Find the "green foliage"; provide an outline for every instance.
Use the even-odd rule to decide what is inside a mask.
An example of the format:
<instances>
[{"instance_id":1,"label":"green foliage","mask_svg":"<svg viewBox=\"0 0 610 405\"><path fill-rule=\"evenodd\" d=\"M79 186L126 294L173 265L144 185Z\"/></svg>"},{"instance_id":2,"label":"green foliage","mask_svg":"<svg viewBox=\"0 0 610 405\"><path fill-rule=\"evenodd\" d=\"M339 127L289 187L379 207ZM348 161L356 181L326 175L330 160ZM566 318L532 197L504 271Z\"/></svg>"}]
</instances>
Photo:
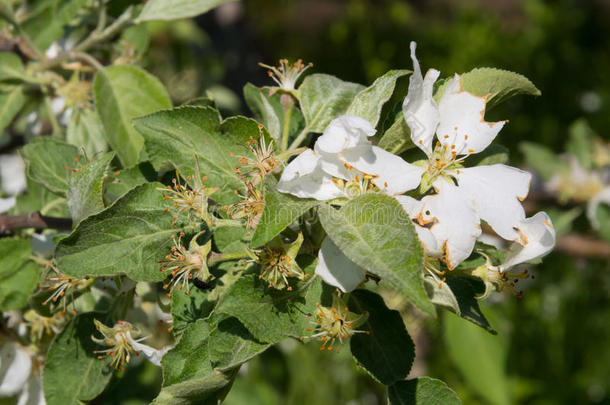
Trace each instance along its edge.
<instances>
[{"instance_id":1,"label":"green foliage","mask_svg":"<svg viewBox=\"0 0 610 405\"><path fill-rule=\"evenodd\" d=\"M15 86L11 86L4 88L0 92L0 129L3 129L8 126L13 119L23 106L26 100L22 86L17 85Z\"/></svg>"},{"instance_id":2,"label":"green foliage","mask_svg":"<svg viewBox=\"0 0 610 405\"><path fill-rule=\"evenodd\" d=\"M99 348L91 339L92 334L98 333L92 320L103 315L99 313L83 313L72 319L61 333L56 336L49 348L43 376L43 386L46 403L50 405L69 404L79 404L83 401L92 400L102 392L112 377L112 371L109 367L107 361L99 360L93 352Z\"/></svg>"},{"instance_id":3,"label":"green foliage","mask_svg":"<svg viewBox=\"0 0 610 405\"><path fill-rule=\"evenodd\" d=\"M377 194L368 194L351 200L344 207L337 211L328 205L322 205L319 209L319 214L322 225L334 243L355 263L372 273L380 277L423 311L431 314L435 312L424 290L421 270L422 268L423 252L413 226L406 213L395 199L388 196Z\"/></svg>"},{"instance_id":4,"label":"green foliage","mask_svg":"<svg viewBox=\"0 0 610 405\"><path fill-rule=\"evenodd\" d=\"M122 163L126 166L131 166L143 160L143 138L134 128L131 123L132 119L163 109L171 108L172 105L166 90L158 79L141 69L134 66L114 66L103 69L96 75L93 87L96 108L102 121L107 142L116 152Z\"/></svg>"},{"instance_id":5,"label":"green foliage","mask_svg":"<svg viewBox=\"0 0 610 405\"><path fill-rule=\"evenodd\" d=\"M541 92L534 85L531 81L522 75L512 72L504 70L492 68L476 68L469 72L460 74L462 89L474 95L487 98L486 110L489 110L508 99L514 96L522 94L536 96L540 96ZM451 78L445 80L438 88L434 96L437 102L441 99Z\"/></svg>"},{"instance_id":6,"label":"green foliage","mask_svg":"<svg viewBox=\"0 0 610 405\"><path fill-rule=\"evenodd\" d=\"M0 257L2 257L0 264L0 310L4 311L20 309L25 307L30 296L37 284L40 272L38 266L29 260L32 253L29 241L22 239L5 238L0 240Z\"/></svg>"},{"instance_id":7,"label":"green foliage","mask_svg":"<svg viewBox=\"0 0 610 405\"><path fill-rule=\"evenodd\" d=\"M66 141L71 144L84 149L89 157L99 152L104 152L107 148L107 144L105 140L104 128L96 110L89 108L84 109L79 109L73 112L70 118L66 133Z\"/></svg>"},{"instance_id":8,"label":"green foliage","mask_svg":"<svg viewBox=\"0 0 610 405\"><path fill-rule=\"evenodd\" d=\"M322 133L331 120L345 113L349 107L353 99L365 87L359 84L343 81L333 76L322 74L313 74L306 77L301 85L298 89L299 99L306 124L306 129L310 132Z\"/></svg>"},{"instance_id":9,"label":"green foliage","mask_svg":"<svg viewBox=\"0 0 610 405\"><path fill-rule=\"evenodd\" d=\"M67 197L69 193L69 185L70 169L75 164L75 160L78 156L77 148L59 141L52 138L37 138L24 147L20 152L27 165L27 173L28 177L45 187L52 192L62 196Z\"/></svg>"},{"instance_id":10,"label":"green foliage","mask_svg":"<svg viewBox=\"0 0 610 405\"><path fill-rule=\"evenodd\" d=\"M157 189L163 185L156 183L148 183L132 189L103 211L80 222L69 237L62 239L58 245L55 253L58 265L63 272L74 277L95 276L110 276L118 274L125 274L137 281L159 281L164 279L165 275L159 272L159 262L167 253L171 244L170 237L180 231L180 223L172 227L172 216L163 210L172 207L171 202L162 199L162 193Z\"/></svg>"},{"instance_id":11,"label":"green foliage","mask_svg":"<svg viewBox=\"0 0 610 405\"><path fill-rule=\"evenodd\" d=\"M415 146L412 141L410 135L410 130L404 118L402 111L400 111L396 116L395 120L391 126L385 131L379 142L378 146L394 154L399 154Z\"/></svg>"},{"instance_id":12,"label":"green foliage","mask_svg":"<svg viewBox=\"0 0 610 405\"><path fill-rule=\"evenodd\" d=\"M379 120L384 103L388 101L394 92L397 80L411 72L407 70L392 70L375 80L373 84L365 89L361 90L354 98L347 110L346 114L358 116L365 119L375 126L376 126Z\"/></svg>"},{"instance_id":13,"label":"green foliage","mask_svg":"<svg viewBox=\"0 0 610 405\"><path fill-rule=\"evenodd\" d=\"M361 328L370 332L365 334L355 334L350 341L350 348L353 355L360 365L377 380L384 384L389 385L406 378L410 371L415 355L415 346L405 327L401 316L398 311L388 309L380 295L364 290L356 290L350 296L350 306L359 313L368 313L368 318Z\"/></svg>"},{"instance_id":14,"label":"green foliage","mask_svg":"<svg viewBox=\"0 0 610 405\"><path fill-rule=\"evenodd\" d=\"M97 213L105 208L104 199L104 185L106 174L111 161L115 157L113 152L104 155L100 158L84 165L79 168L77 172L73 173L69 180L69 197L67 202L73 220L76 224L83 219L93 214Z\"/></svg>"},{"instance_id":15,"label":"green foliage","mask_svg":"<svg viewBox=\"0 0 610 405\"><path fill-rule=\"evenodd\" d=\"M269 176L265 179L265 207L258 223L251 242L252 247L258 247L270 241L288 226L296 220L308 210L320 204L318 200L297 198L292 195L278 192L276 187L277 182L273 177Z\"/></svg>"},{"instance_id":16,"label":"green foliage","mask_svg":"<svg viewBox=\"0 0 610 405\"><path fill-rule=\"evenodd\" d=\"M173 20L197 16L206 12L222 4L231 0L151 0L146 3L136 21L141 22L156 20Z\"/></svg>"},{"instance_id":17,"label":"green foliage","mask_svg":"<svg viewBox=\"0 0 610 405\"><path fill-rule=\"evenodd\" d=\"M211 187L221 187L212 197L222 205L236 201L234 191L244 188L239 175L234 171L239 162L236 157L247 152L245 145L251 138L258 139L258 124L253 120L242 117L232 117L221 122L218 111L209 107L196 107L186 106L156 113L136 120L135 126L145 139L146 150L155 169L160 170L172 167L178 169L181 175L186 177L195 175L195 157L198 158L201 171L207 178L205 185Z\"/></svg>"},{"instance_id":18,"label":"green foliage","mask_svg":"<svg viewBox=\"0 0 610 405\"><path fill-rule=\"evenodd\" d=\"M400 381L388 387L389 405L458 405L462 403L455 392L448 387L445 383L437 379L426 377L421 377L404 381Z\"/></svg>"},{"instance_id":19,"label":"green foliage","mask_svg":"<svg viewBox=\"0 0 610 405\"><path fill-rule=\"evenodd\" d=\"M525 142L520 145L521 150L525 156L526 163L533 168L546 180L550 180L555 174L559 174L568 170L568 166L563 162L559 161L554 153L549 149L541 145L528 142Z\"/></svg>"}]
</instances>

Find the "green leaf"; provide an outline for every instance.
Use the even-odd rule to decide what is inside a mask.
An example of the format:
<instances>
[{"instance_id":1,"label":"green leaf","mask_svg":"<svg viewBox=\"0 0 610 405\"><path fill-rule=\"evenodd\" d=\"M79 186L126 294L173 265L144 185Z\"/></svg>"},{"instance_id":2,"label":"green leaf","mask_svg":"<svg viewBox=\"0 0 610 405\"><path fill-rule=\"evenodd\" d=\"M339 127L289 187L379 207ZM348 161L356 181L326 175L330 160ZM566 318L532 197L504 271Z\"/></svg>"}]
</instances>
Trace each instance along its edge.
<instances>
[{"instance_id":1,"label":"green leaf","mask_svg":"<svg viewBox=\"0 0 610 405\"><path fill-rule=\"evenodd\" d=\"M564 162L558 159L557 154L544 146L529 142L522 142L519 146L524 155L526 164L536 170L544 180L549 180L556 174L569 170L569 166Z\"/></svg>"},{"instance_id":2,"label":"green leaf","mask_svg":"<svg viewBox=\"0 0 610 405\"><path fill-rule=\"evenodd\" d=\"M399 154L415 146L412 141L410 135L410 129L406 123L402 111L401 111L396 114L396 118L394 122L385 132L379 141L378 146L394 154Z\"/></svg>"},{"instance_id":3,"label":"green leaf","mask_svg":"<svg viewBox=\"0 0 610 405\"><path fill-rule=\"evenodd\" d=\"M257 120L261 122L267 129L272 137L277 140L280 140L282 131L282 122L283 114L281 104L278 102L271 103L272 98L268 94L268 90L257 87L249 83L244 86L243 92L245 101ZM279 94L275 95L275 97L280 98Z\"/></svg>"},{"instance_id":4,"label":"green leaf","mask_svg":"<svg viewBox=\"0 0 610 405\"><path fill-rule=\"evenodd\" d=\"M579 119L572 124L568 129L569 135L569 140L566 146L566 150L577 158L579 163L584 169L588 170L592 168L595 150L595 145L593 141L595 134L593 130L589 125L585 119Z\"/></svg>"},{"instance_id":5,"label":"green leaf","mask_svg":"<svg viewBox=\"0 0 610 405\"><path fill-rule=\"evenodd\" d=\"M240 278L246 267L238 262L225 262L212 269L212 273L216 278L209 283L209 288L205 289L192 287L189 295L179 291L174 291L171 297L171 311L173 318L173 332L174 336L180 336L187 326L199 319L208 317L211 313L220 297Z\"/></svg>"},{"instance_id":6,"label":"green leaf","mask_svg":"<svg viewBox=\"0 0 610 405\"><path fill-rule=\"evenodd\" d=\"M215 229L213 236L215 245L221 253L230 253L245 252L250 244L251 236L251 232L243 227L234 227L230 226L228 227L222 227Z\"/></svg>"},{"instance_id":7,"label":"green leaf","mask_svg":"<svg viewBox=\"0 0 610 405\"><path fill-rule=\"evenodd\" d=\"M269 345L263 345L254 341L245 329L233 317L222 321L216 326L211 326L205 319L200 319L190 325L185 331L175 348L166 354L162 360L163 376L163 388L153 404L216 404L218 399L222 399L226 393L225 387L229 386L233 380L239 365L266 349Z\"/></svg>"},{"instance_id":8,"label":"green leaf","mask_svg":"<svg viewBox=\"0 0 610 405\"><path fill-rule=\"evenodd\" d=\"M332 119L336 118L346 112L356 94L363 90L364 86L354 83L343 81L333 76L324 74L313 74L306 77L298 90L300 104L306 123L306 128L311 132L322 133Z\"/></svg>"},{"instance_id":9,"label":"green leaf","mask_svg":"<svg viewBox=\"0 0 610 405\"><path fill-rule=\"evenodd\" d=\"M557 207L546 207L545 210L551 218L553 226L555 230L556 236L558 238L568 233L572 230L573 226L575 223L576 218L578 218L583 211L582 207L577 206L568 210L564 210Z\"/></svg>"},{"instance_id":10,"label":"green leaf","mask_svg":"<svg viewBox=\"0 0 610 405\"><path fill-rule=\"evenodd\" d=\"M377 126L383 106L391 97L394 91L398 79L410 73L410 70L391 70L382 76L376 79L372 85L360 91L355 97L348 108L346 114L358 116L363 118L370 122L373 126Z\"/></svg>"},{"instance_id":11,"label":"green leaf","mask_svg":"<svg viewBox=\"0 0 610 405\"><path fill-rule=\"evenodd\" d=\"M78 223L83 219L91 215L99 212L105 208L104 201L104 186L105 176L111 162L115 155L112 151L97 159L79 168L79 170L72 174L69 180L69 191L68 206L74 223Z\"/></svg>"},{"instance_id":12,"label":"green leaf","mask_svg":"<svg viewBox=\"0 0 610 405\"><path fill-rule=\"evenodd\" d=\"M74 160L78 155L78 151L76 147L67 144L48 137L40 137L34 139L21 149L20 153L26 164L28 177L47 188L52 192L65 197L69 194L69 182L70 170L65 168L74 166Z\"/></svg>"},{"instance_id":13,"label":"green leaf","mask_svg":"<svg viewBox=\"0 0 610 405\"><path fill-rule=\"evenodd\" d=\"M389 405L459 405L462 403L455 392L440 380L429 377L421 377L405 381L400 381L388 387L388 391Z\"/></svg>"},{"instance_id":14,"label":"green leaf","mask_svg":"<svg viewBox=\"0 0 610 405\"><path fill-rule=\"evenodd\" d=\"M523 94L526 95L539 96L542 94L529 79L522 75L509 71L493 68L476 68L471 71L460 75L462 83L463 90L480 97L487 97L486 111L490 110L497 105L514 96ZM450 80L446 79L439 87L434 96L435 100L439 102L443 95Z\"/></svg>"},{"instance_id":15,"label":"green leaf","mask_svg":"<svg viewBox=\"0 0 610 405\"><path fill-rule=\"evenodd\" d=\"M23 80L25 77L25 72L22 61L17 54L10 52L0 52L0 81L17 80Z\"/></svg>"},{"instance_id":16,"label":"green leaf","mask_svg":"<svg viewBox=\"0 0 610 405\"><path fill-rule=\"evenodd\" d=\"M17 310L23 308L27 303L38 282L39 274L39 266L29 260L32 253L30 243L27 239L8 238L4 238L0 240L0 272L0 311Z\"/></svg>"},{"instance_id":17,"label":"green leaf","mask_svg":"<svg viewBox=\"0 0 610 405\"><path fill-rule=\"evenodd\" d=\"M22 86L11 86L0 92L0 132L10 124L13 119L22 108L26 100Z\"/></svg>"},{"instance_id":18,"label":"green leaf","mask_svg":"<svg viewBox=\"0 0 610 405\"><path fill-rule=\"evenodd\" d=\"M41 185L28 177L26 183L27 188L25 193L18 196L16 204L11 211L11 215L24 215L36 211L40 211L42 215L58 217L68 217L70 214L66 203L66 199L51 192Z\"/></svg>"},{"instance_id":19,"label":"green leaf","mask_svg":"<svg viewBox=\"0 0 610 405\"><path fill-rule=\"evenodd\" d=\"M85 276L108 276L124 274L137 281L161 281L167 276L159 271L159 262L167 253L171 244L170 237L181 230L181 222L172 227L172 216L163 209L172 207L171 201L162 199L162 193L156 189L163 186L159 183L147 183L131 190L103 211L81 221L69 237L62 239L58 244L55 252L58 266L66 274L81 278ZM184 217L179 217L178 221L182 221Z\"/></svg>"},{"instance_id":20,"label":"green leaf","mask_svg":"<svg viewBox=\"0 0 610 405\"><path fill-rule=\"evenodd\" d=\"M144 162L135 166L120 170L110 174L111 179L106 185L106 196L112 201L135 187L157 179L157 172L149 162Z\"/></svg>"},{"instance_id":21,"label":"green leaf","mask_svg":"<svg viewBox=\"0 0 610 405\"><path fill-rule=\"evenodd\" d=\"M48 349L43 376L43 388L46 401L48 405L78 405L85 401L92 400L102 392L112 377L112 370L108 366L108 362L98 359L94 353L99 347L92 341L91 336L97 333L93 320L95 316L102 316L101 314L87 313L79 315L73 319L60 334L56 336Z\"/></svg>"},{"instance_id":22,"label":"green leaf","mask_svg":"<svg viewBox=\"0 0 610 405\"><path fill-rule=\"evenodd\" d=\"M308 210L320 204L319 200L298 198L289 194L279 192L277 189L277 181L271 176L267 176L264 182L265 192L265 206L262 214L252 238L251 246L255 248L263 245L271 240Z\"/></svg>"},{"instance_id":23,"label":"green leaf","mask_svg":"<svg viewBox=\"0 0 610 405\"><path fill-rule=\"evenodd\" d=\"M375 379L384 384L388 385L406 378L411 368L415 355L415 346L405 327L402 317L398 311L388 309L380 295L366 290L355 290L350 296L349 306L357 313L368 312L369 316L361 329L368 330L370 334L358 333L352 336L350 343L350 347L352 354L361 366L369 372Z\"/></svg>"},{"instance_id":24,"label":"green leaf","mask_svg":"<svg viewBox=\"0 0 610 405\"><path fill-rule=\"evenodd\" d=\"M235 0L149 0L145 5L140 14L136 19L136 23L140 23L145 21L158 20L172 20L193 17L204 13L220 5Z\"/></svg>"},{"instance_id":25,"label":"green leaf","mask_svg":"<svg viewBox=\"0 0 610 405\"><path fill-rule=\"evenodd\" d=\"M405 297L425 312L434 315L434 308L427 297L423 284L422 272L423 260L423 252L412 223L398 201L389 196L378 194L367 194L351 200L338 211L327 205L319 206L319 215L322 225L334 243L355 263L372 273L377 275L394 287Z\"/></svg>"},{"instance_id":26,"label":"green leaf","mask_svg":"<svg viewBox=\"0 0 610 405\"><path fill-rule=\"evenodd\" d=\"M461 276L449 276L445 283L439 286L438 282L427 278L425 281L425 286L431 301L435 304L445 308L451 311L457 315L478 325L492 334L498 333L492 328L480 309L478 301L475 297L484 294L485 287L482 283L469 277Z\"/></svg>"},{"instance_id":27,"label":"green leaf","mask_svg":"<svg viewBox=\"0 0 610 405\"><path fill-rule=\"evenodd\" d=\"M286 337L298 338L306 335L309 322L306 316L314 313L316 302L323 302L323 297L330 297L330 292L323 288L323 284L319 278L315 278L297 287L292 291L280 291L268 288L265 282L261 280L254 274L248 274L241 277L220 300L216 309L215 313L236 317L250 332L257 339L262 342L276 343Z\"/></svg>"},{"instance_id":28,"label":"green leaf","mask_svg":"<svg viewBox=\"0 0 610 405\"><path fill-rule=\"evenodd\" d=\"M207 176L206 186L222 188L211 197L221 204L229 204L237 200L233 190L243 190L243 183L235 169L239 164L237 156L249 153L244 145L252 136L255 140L259 138L258 124L254 120L239 116L229 118L221 123L218 111L208 107L197 107L188 106L160 112L134 120L137 129L144 137L146 144L146 150L154 167L158 170L167 169L172 166L178 169L183 177L194 176L196 167L195 156L198 157L202 175Z\"/></svg>"},{"instance_id":29,"label":"green leaf","mask_svg":"<svg viewBox=\"0 0 610 405\"><path fill-rule=\"evenodd\" d=\"M53 42L61 38L64 34L64 28L70 24L78 15L85 6L90 3L90 0L49 0L44 3L36 12L31 14L27 20L21 24L24 30L30 37L38 48L43 51L47 49Z\"/></svg>"},{"instance_id":30,"label":"green leaf","mask_svg":"<svg viewBox=\"0 0 610 405\"><path fill-rule=\"evenodd\" d=\"M108 67L97 73L93 85L93 91L96 107L102 122L107 142L118 155L124 166L133 166L141 160L143 149L143 138L134 128L131 123L132 119L163 109L171 108L172 106L168 93L160 81L155 77L138 67L126 65Z\"/></svg>"},{"instance_id":31,"label":"green leaf","mask_svg":"<svg viewBox=\"0 0 610 405\"><path fill-rule=\"evenodd\" d=\"M492 404L501 405L513 403L511 396L510 382L505 370L508 348L501 335L492 335L472 323L466 322L452 315L443 317L444 337L448 354L471 388ZM490 310L488 315L493 315Z\"/></svg>"},{"instance_id":32,"label":"green leaf","mask_svg":"<svg viewBox=\"0 0 610 405\"><path fill-rule=\"evenodd\" d=\"M93 109L88 108L84 109L76 109L70 116L70 120L68 124L66 135L66 141L69 143L85 150L88 156L92 156L97 153L106 151L108 147L105 138L104 129L97 111Z\"/></svg>"}]
</instances>

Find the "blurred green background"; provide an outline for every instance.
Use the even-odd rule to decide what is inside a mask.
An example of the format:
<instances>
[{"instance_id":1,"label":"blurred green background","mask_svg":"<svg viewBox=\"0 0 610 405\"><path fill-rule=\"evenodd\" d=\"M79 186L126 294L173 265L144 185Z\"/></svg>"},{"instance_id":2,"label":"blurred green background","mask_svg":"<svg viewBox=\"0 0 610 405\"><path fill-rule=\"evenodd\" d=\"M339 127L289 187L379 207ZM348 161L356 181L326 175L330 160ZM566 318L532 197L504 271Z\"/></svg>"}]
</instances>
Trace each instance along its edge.
<instances>
[{"instance_id":1,"label":"blurred green background","mask_svg":"<svg viewBox=\"0 0 610 405\"><path fill-rule=\"evenodd\" d=\"M542 92L542 98L516 97L493 111L487 119L511 119L497 140L511 149L511 162L518 166L522 161L518 146L521 141L539 142L560 153L572 121L584 117L601 138L610 139L610 2L601 0L515 1L473 1L289 0L283 1L249 0L228 4L194 20L171 23L156 23L128 32L116 55L139 59L141 65L162 79L176 102L211 94L222 111L248 113L240 91L247 81L260 86L272 83L257 62L272 64L284 57L315 63L311 71L332 74L346 80L368 84L389 69L412 68L408 50L409 40L418 41L418 56L423 68L435 67L445 75L466 72L477 66L497 67L522 73L533 81ZM610 404L610 267L607 258L574 257L557 250L532 270L537 278L524 286L524 298L498 293L484 303L484 310L499 333L496 337L448 313L439 313L439 320L427 319L387 294L386 301L403 312L418 349L413 376L426 374L443 380L456 390L466 404ZM320 353L316 344L300 345L288 341L244 366L226 402L230 405L246 404L385 404L383 388L356 368L347 348L340 354ZM125 382L130 380L129 373L116 381L104 399L111 402L115 392L125 401ZM582 216L572 225L576 231L595 236ZM552 201L529 205L532 210L549 209ZM153 373L148 381L140 384L159 384Z\"/></svg>"}]
</instances>

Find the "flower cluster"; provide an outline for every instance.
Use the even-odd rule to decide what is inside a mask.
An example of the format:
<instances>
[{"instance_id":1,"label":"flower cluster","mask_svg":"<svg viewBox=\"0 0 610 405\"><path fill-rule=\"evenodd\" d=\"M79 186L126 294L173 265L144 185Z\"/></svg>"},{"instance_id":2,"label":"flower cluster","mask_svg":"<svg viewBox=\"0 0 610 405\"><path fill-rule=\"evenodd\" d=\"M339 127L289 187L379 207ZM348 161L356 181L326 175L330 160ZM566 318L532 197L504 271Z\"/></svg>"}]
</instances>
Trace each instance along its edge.
<instances>
[{"instance_id":1,"label":"flower cluster","mask_svg":"<svg viewBox=\"0 0 610 405\"><path fill-rule=\"evenodd\" d=\"M477 241L488 240L490 235L483 233L481 223L486 224L494 237L509 245L503 263L494 264L488 259L486 265L473 273L500 289L513 289L514 279L521 273L508 273L513 266L546 255L555 245L555 232L547 214L541 211L528 219L521 203L527 196L531 179L530 173L504 164L497 164L466 167L467 158L487 148L507 122L488 122L484 119L487 97L480 97L463 90L461 78L457 74L441 87L442 95L435 100L434 85L441 72L431 69L423 77L415 52L415 43L411 43L411 55L414 67L409 84L409 90L403 104L403 114L413 142L427 157L412 164L372 144L367 138L375 134L374 126L360 117L344 115L332 121L315 144L314 149L303 152L286 167L278 184L278 190L301 197L328 200L355 197L367 192L385 193L396 198L412 220L427 257L426 272L442 284L445 271L435 261L453 270L474 252ZM365 279L365 270L352 262L327 237L320 250L316 272L328 283L344 291L351 291ZM403 193L416 189L419 193L420 199Z\"/></svg>"}]
</instances>

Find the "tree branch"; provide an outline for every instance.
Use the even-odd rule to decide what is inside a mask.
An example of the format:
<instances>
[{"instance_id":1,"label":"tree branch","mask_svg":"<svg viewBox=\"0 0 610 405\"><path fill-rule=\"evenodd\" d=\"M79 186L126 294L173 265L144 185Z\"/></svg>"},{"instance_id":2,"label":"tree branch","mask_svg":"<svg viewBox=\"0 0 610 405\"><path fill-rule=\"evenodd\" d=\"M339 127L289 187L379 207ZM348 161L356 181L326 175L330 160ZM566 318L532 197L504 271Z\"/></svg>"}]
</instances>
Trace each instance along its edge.
<instances>
[{"instance_id":1,"label":"tree branch","mask_svg":"<svg viewBox=\"0 0 610 405\"><path fill-rule=\"evenodd\" d=\"M602 240L573 233L569 233L557 239L556 250L572 255L595 258L610 258L610 244Z\"/></svg>"},{"instance_id":2,"label":"tree branch","mask_svg":"<svg viewBox=\"0 0 610 405\"><path fill-rule=\"evenodd\" d=\"M40 212L33 212L25 215L18 215L14 216L10 215L0 215L0 234L3 234L13 230L25 229L29 228L44 229L72 230L72 220L69 218L65 218L49 217L41 215Z\"/></svg>"}]
</instances>

